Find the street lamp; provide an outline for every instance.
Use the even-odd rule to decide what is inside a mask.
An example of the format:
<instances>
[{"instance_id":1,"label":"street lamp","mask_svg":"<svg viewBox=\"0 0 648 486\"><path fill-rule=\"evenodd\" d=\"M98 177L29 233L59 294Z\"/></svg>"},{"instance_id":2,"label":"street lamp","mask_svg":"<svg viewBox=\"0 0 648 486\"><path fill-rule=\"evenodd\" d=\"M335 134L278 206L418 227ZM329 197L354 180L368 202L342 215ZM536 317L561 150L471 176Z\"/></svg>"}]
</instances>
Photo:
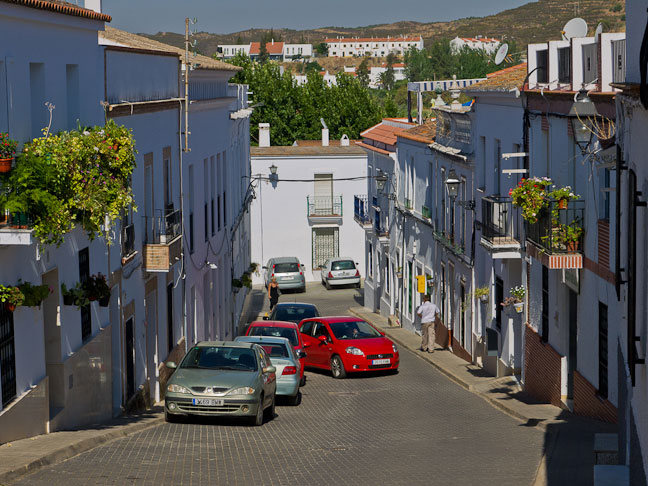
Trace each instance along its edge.
<instances>
[{"instance_id":1,"label":"street lamp","mask_svg":"<svg viewBox=\"0 0 648 486\"><path fill-rule=\"evenodd\" d=\"M571 120L575 143L578 145L581 150L582 154L586 154L587 150L591 143L593 134L593 118L599 115L594 104L589 97L586 89L583 86L574 97L574 102L569 113Z\"/></svg>"},{"instance_id":2,"label":"street lamp","mask_svg":"<svg viewBox=\"0 0 648 486\"><path fill-rule=\"evenodd\" d=\"M459 190L459 186L461 182L458 178L454 169L451 169L449 172L447 177L445 181L447 192L453 203L458 195Z\"/></svg>"},{"instance_id":3,"label":"street lamp","mask_svg":"<svg viewBox=\"0 0 648 486\"><path fill-rule=\"evenodd\" d=\"M376 187L378 192L382 192L384 189L385 185L387 181L387 173L383 171L380 169L378 169L378 175L374 176L374 178L376 182Z\"/></svg>"},{"instance_id":4,"label":"street lamp","mask_svg":"<svg viewBox=\"0 0 648 486\"><path fill-rule=\"evenodd\" d=\"M277 174L277 166L273 163L269 168L271 175L274 176Z\"/></svg>"}]
</instances>

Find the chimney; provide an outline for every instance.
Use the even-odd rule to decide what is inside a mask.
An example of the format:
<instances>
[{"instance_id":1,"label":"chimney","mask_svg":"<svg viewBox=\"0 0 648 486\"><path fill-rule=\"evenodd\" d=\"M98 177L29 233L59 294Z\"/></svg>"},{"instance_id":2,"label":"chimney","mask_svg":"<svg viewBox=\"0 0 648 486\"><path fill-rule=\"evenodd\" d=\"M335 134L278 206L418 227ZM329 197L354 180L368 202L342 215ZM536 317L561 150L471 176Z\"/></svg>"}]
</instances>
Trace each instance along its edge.
<instances>
[{"instance_id":1,"label":"chimney","mask_svg":"<svg viewBox=\"0 0 648 486\"><path fill-rule=\"evenodd\" d=\"M84 0L84 7L87 9L92 10L98 13L102 13L102 0Z\"/></svg>"},{"instance_id":2,"label":"chimney","mask_svg":"<svg viewBox=\"0 0 648 486\"><path fill-rule=\"evenodd\" d=\"M347 135L345 134L343 134L342 138L341 136L340 145L343 146L349 146L349 139Z\"/></svg>"},{"instance_id":3,"label":"chimney","mask_svg":"<svg viewBox=\"0 0 648 486\"><path fill-rule=\"evenodd\" d=\"M270 123L259 123L259 147L270 147Z\"/></svg>"},{"instance_id":4,"label":"chimney","mask_svg":"<svg viewBox=\"0 0 648 486\"><path fill-rule=\"evenodd\" d=\"M322 131L322 146L329 146L329 129L327 128L323 128Z\"/></svg>"}]
</instances>

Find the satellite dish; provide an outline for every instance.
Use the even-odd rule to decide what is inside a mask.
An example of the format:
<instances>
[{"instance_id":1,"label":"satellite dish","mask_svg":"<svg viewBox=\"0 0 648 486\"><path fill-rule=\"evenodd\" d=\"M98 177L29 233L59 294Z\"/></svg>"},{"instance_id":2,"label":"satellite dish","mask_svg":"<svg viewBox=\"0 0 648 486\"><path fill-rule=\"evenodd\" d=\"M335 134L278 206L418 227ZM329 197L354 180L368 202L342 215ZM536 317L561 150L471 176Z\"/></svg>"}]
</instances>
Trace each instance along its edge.
<instances>
[{"instance_id":1,"label":"satellite dish","mask_svg":"<svg viewBox=\"0 0 648 486\"><path fill-rule=\"evenodd\" d=\"M600 38L602 33L603 33L603 24L601 23L599 23L595 31L595 38L596 42L600 42Z\"/></svg>"},{"instance_id":2,"label":"satellite dish","mask_svg":"<svg viewBox=\"0 0 648 486\"><path fill-rule=\"evenodd\" d=\"M508 45L506 44L502 44L499 48L496 54L495 59L495 64L498 65L502 63L505 59L508 53Z\"/></svg>"},{"instance_id":3,"label":"satellite dish","mask_svg":"<svg viewBox=\"0 0 648 486\"><path fill-rule=\"evenodd\" d=\"M563 40L569 40L573 38L586 37L588 29L586 21L581 18L573 18L565 24L561 33L562 33Z\"/></svg>"}]
</instances>

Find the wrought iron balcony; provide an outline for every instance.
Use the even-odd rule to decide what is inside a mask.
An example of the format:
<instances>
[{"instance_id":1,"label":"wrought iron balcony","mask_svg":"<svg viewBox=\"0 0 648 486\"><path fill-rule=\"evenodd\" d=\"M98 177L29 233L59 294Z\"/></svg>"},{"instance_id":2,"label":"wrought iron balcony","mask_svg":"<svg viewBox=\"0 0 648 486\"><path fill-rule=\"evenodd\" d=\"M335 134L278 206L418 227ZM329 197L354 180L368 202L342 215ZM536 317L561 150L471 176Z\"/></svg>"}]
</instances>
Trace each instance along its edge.
<instances>
[{"instance_id":1,"label":"wrought iron balcony","mask_svg":"<svg viewBox=\"0 0 648 486\"><path fill-rule=\"evenodd\" d=\"M21 212L10 213L6 212L0 215L0 245L29 245L33 242L31 234L32 218L28 213Z\"/></svg>"},{"instance_id":2,"label":"wrought iron balcony","mask_svg":"<svg viewBox=\"0 0 648 486\"><path fill-rule=\"evenodd\" d=\"M169 271L172 265L179 259L182 248L182 241L181 214L180 210L158 210L155 217L144 217L145 225L144 260L144 269L149 272L165 272Z\"/></svg>"},{"instance_id":3,"label":"wrought iron balcony","mask_svg":"<svg viewBox=\"0 0 648 486\"><path fill-rule=\"evenodd\" d=\"M494 258L517 258L521 258L521 230L519 208L513 207L511 198L497 195L482 197L482 231L481 244L492 253Z\"/></svg>"},{"instance_id":4,"label":"wrought iron balcony","mask_svg":"<svg viewBox=\"0 0 648 486\"><path fill-rule=\"evenodd\" d=\"M430 208L426 206L422 206L421 213L423 218L431 219L431 212Z\"/></svg>"},{"instance_id":5,"label":"wrought iron balcony","mask_svg":"<svg viewBox=\"0 0 648 486\"><path fill-rule=\"evenodd\" d=\"M405 197L404 202L405 209L410 210L414 209L413 208L413 204L411 199Z\"/></svg>"},{"instance_id":6,"label":"wrought iron balcony","mask_svg":"<svg viewBox=\"0 0 648 486\"><path fill-rule=\"evenodd\" d=\"M330 218L337 219L341 218L343 214L342 200L342 196L307 196L307 215L309 218L322 219Z\"/></svg>"},{"instance_id":7,"label":"wrought iron balcony","mask_svg":"<svg viewBox=\"0 0 648 486\"><path fill-rule=\"evenodd\" d=\"M371 225L371 221L369 213L368 200L368 195L354 195L354 219L359 225L364 226Z\"/></svg>"}]
</instances>

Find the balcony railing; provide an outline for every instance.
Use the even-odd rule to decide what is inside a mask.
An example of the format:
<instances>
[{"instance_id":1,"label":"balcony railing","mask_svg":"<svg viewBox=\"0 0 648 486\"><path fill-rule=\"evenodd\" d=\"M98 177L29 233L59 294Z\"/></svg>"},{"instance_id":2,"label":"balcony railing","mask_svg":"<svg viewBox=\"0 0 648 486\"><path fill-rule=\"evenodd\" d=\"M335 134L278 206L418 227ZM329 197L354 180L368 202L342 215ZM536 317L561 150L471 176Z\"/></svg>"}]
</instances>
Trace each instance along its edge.
<instances>
[{"instance_id":1,"label":"balcony railing","mask_svg":"<svg viewBox=\"0 0 648 486\"><path fill-rule=\"evenodd\" d=\"M168 272L173 264L179 260L182 248L182 239L181 214L180 210L158 210L156 216L152 217L145 217L146 233L144 248L144 269L149 272Z\"/></svg>"},{"instance_id":2,"label":"balcony railing","mask_svg":"<svg viewBox=\"0 0 648 486\"><path fill-rule=\"evenodd\" d=\"M342 217L342 196L307 196L307 213L308 217Z\"/></svg>"},{"instance_id":3,"label":"balcony railing","mask_svg":"<svg viewBox=\"0 0 648 486\"><path fill-rule=\"evenodd\" d=\"M354 195L354 220L362 225L367 225L371 223L370 219L368 207L368 195Z\"/></svg>"},{"instance_id":4,"label":"balcony railing","mask_svg":"<svg viewBox=\"0 0 648 486\"><path fill-rule=\"evenodd\" d=\"M569 254L582 253L584 210L584 201L570 201L566 209L559 209L558 201L551 201L548 207L541 209L537 223L526 223L526 238L532 242L546 253L550 255L557 254Z\"/></svg>"},{"instance_id":5,"label":"balcony railing","mask_svg":"<svg viewBox=\"0 0 648 486\"><path fill-rule=\"evenodd\" d=\"M29 214L23 212L9 213L0 214L0 245L28 245L32 244L31 229L33 221Z\"/></svg>"},{"instance_id":6,"label":"balcony railing","mask_svg":"<svg viewBox=\"0 0 648 486\"><path fill-rule=\"evenodd\" d=\"M431 219L431 212L430 208L426 206L422 206L421 213L423 218Z\"/></svg>"},{"instance_id":7,"label":"balcony railing","mask_svg":"<svg viewBox=\"0 0 648 486\"><path fill-rule=\"evenodd\" d=\"M502 196L493 195L482 198L482 244L486 247L493 250L500 249L520 249L520 223L519 208L513 206L511 198Z\"/></svg>"}]
</instances>

